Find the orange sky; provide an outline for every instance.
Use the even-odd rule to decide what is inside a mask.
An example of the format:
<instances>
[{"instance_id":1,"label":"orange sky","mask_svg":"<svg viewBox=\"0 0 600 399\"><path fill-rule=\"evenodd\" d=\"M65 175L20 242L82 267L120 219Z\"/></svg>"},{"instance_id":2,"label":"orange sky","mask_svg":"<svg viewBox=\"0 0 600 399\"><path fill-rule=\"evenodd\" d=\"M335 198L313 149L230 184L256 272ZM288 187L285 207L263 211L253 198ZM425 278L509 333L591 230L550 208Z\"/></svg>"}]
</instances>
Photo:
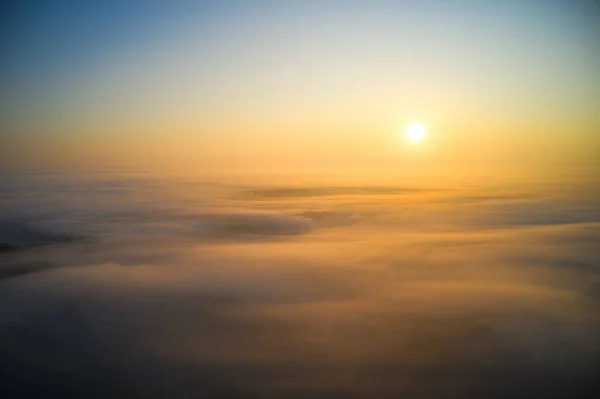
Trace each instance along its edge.
<instances>
[{"instance_id":1,"label":"orange sky","mask_svg":"<svg viewBox=\"0 0 600 399\"><path fill-rule=\"evenodd\" d=\"M455 175L533 176L592 175L598 170L600 85L593 72L599 70L597 14L589 13L581 4L564 9L550 3L528 5L518 2L475 7L466 2L451 6L443 3L333 2L295 3L270 8L258 3L244 6L233 3L216 8L193 7L169 10L141 6L132 16L120 8L77 8L65 13L39 13L42 23L34 26L26 17L15 32L13 60L16 76L2 100L2 171L98 171L109 170L219 173L236 172L326 172ZM411 121L421 121L429 130L424 142L408 146L401 133ZM112 35L94 27L105 16L116 30ZM67 23L61 27L50 24L63 18ZM92 28L82 29L88 20Z\"/></svg>"}]
</instances>

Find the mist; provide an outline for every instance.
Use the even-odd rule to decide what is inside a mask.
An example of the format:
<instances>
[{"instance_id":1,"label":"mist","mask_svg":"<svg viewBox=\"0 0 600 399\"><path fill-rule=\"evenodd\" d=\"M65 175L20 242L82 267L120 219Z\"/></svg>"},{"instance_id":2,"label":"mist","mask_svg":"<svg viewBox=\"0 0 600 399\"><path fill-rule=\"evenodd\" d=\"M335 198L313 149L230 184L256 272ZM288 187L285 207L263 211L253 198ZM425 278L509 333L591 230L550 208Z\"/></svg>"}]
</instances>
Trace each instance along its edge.
<instances>
[{"instance_id":1,"label":"mist","mask_svg":"<svg viewBox=\"0 0 600 399\"><path fill-rule=\"evenodd\" d=\"M247 179L217 182L194 179L163 179L147 176L87 176L48 175L3 178L0 229L0 381L7 397L127 397L131 398L194 397L277 397L556 398L595 397L600 353L600 255L597 250L600 233L599 193L591 187L566 190L561 186L458 185L362 184L311 182L288 184Z\"/></svg>"}]
</instances>

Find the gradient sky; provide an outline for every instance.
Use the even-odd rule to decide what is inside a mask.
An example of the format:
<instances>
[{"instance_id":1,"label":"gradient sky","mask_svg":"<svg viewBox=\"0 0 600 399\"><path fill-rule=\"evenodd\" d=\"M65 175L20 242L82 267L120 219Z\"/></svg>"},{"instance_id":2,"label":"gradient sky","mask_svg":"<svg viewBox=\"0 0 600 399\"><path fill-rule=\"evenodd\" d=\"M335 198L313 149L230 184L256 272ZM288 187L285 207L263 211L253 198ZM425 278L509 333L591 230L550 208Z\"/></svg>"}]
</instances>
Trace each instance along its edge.
<instances>
[{"instance_id":1,"label":"gradient sky","mask_svg":"<svg viewBox=\"0 0 600 399\"><path fill-rule=\"evenodd\" d=\"M52 1L25 1L10 11L5 30L1 107L2 171L101 171L105 170L222 172L229 171L359 171L461 173L476 171L509 175L531 172L540 176L566 170L590 174L597 169L600 150L600 8L591 1L211 1ZM410 147L402 140L402 128L415 119L424 123L430 132L425 142Z\"/></svg>"}]
</instances>

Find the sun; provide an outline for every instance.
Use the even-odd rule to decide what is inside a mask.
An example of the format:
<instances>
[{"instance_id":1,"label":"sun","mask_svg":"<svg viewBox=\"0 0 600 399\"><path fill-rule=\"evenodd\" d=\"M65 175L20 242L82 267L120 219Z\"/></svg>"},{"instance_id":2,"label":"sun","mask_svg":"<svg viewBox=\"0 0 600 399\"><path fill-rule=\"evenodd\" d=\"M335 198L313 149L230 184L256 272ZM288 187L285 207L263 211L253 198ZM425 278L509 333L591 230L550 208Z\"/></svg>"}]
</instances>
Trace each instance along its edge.
<instances>
[{"instance_id":1,"label":"sun","mask_svg":"<svg viewBox=\"0 0 600 399\"><path fill-rule=\"evenodd\" d=\"M414 122L409 124L406 128L404 132L406 136L410 141L415 142L419 142L425 137L426 133L426 128L422 123L418 122Z\"/></svg>"}]
</instances>

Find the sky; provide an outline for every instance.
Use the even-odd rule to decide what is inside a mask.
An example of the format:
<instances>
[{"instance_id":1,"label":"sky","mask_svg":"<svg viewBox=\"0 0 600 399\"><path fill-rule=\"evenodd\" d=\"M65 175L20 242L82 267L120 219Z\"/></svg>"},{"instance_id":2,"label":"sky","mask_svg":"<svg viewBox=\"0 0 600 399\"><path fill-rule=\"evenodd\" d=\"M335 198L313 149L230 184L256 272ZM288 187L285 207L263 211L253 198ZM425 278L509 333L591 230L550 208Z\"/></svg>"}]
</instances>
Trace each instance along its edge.
<instances>
[{"instance_id":1,"label":"sky","mask_svg":"<svg viewBox=\"0 0 600 399\"><path fill-rule=\"evenodd\" d=\"M209 173L232 172L301 172L388 173L406 176L482 174L504 176L592 175L598 168L600 145L600 80L596 77L600 66L600 9L591 1L250 1L195 2L189 1L23 1L9 10L3 44L6 58L2 66L0 108L1 172L32 172L164 171ZM419 145L409 145L401 138L404 127L415 120L425 124L429 136Z\"/></svg>"},{"instance_id":2,"label":"sky","mask_svg":"<svg viewBox=\"0 0 600 399\"><path fill-rule=\"evenodd\" d=\"M0 383L4 398L177 398L320 397L343 398L598 398L600 354L600 78L600 7L596 1L518 0L295 1L37 0L17 2L1 11L0 118ZM420 122L427 131L421 142L408 141L404 129Z\"/></svg>"}]
</instances>

